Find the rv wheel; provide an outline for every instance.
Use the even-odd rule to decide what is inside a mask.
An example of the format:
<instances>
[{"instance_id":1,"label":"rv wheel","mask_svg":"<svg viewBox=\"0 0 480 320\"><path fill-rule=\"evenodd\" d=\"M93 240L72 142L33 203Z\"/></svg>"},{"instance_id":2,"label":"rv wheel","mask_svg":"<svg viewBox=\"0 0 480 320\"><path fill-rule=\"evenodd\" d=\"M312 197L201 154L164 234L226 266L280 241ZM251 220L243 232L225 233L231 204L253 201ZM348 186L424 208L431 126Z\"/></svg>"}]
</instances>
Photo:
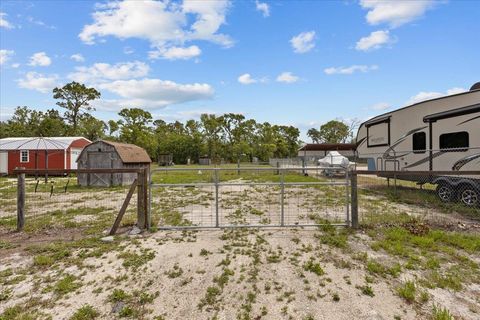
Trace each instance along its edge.
<instances>
[{"instance_id":1,"label":"rv wheel","mask_svg":"<svg viewBox=\"0 0 480 320\"><path fill-rule=\"evenodd\" d=\"M474 188L471 186L464 186L461 190L459 194L458 198L463 204L471 207L476 206L480 204L480 196L479 191Z\"/></svg>"},{"instance_id":2,"label":"rv wheel","mask_svg":"<svg viewBox=\"0 0 480 320\"><path fill-rule=\"evenodd\" d=\"M447 184L439 184L436 189L437 196L438 196L441 201L445 202L449 202L453 200L454 198L454 191L451 185Z\"/></svg>"}]
</instances>

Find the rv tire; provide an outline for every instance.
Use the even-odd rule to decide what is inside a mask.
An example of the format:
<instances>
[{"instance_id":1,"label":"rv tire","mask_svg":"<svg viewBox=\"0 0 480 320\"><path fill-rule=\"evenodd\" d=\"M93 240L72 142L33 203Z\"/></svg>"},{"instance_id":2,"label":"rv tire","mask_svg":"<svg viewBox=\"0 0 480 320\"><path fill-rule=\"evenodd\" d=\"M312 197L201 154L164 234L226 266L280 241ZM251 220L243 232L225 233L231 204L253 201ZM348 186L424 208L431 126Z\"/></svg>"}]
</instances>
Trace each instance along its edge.
<instances>
[{"instance_id":1,"label":"rv tire","mask_svg":"<svg viewBox=\"0 0 480 320\"><path fill-rule=\"evenodd\" d=\"M445 183L440 183L442 184L438 184L436 189L436 193L439 199L443 202L450 202L454 200L455 198L455 193L453 188L451 184Z\"/></svg>"},{"instance_id":2,"label":"rv tire","mask_svg":"<svg viewBox=\"0 0 480 320\"><path fill-rule=\"evenodd\" d=\"M480 204L480 192L474 187L470 185L463 185L460 190L458 194L458 200L463 204L467 206L472 207L479 206Z\"/></svg>"}]
</instances>

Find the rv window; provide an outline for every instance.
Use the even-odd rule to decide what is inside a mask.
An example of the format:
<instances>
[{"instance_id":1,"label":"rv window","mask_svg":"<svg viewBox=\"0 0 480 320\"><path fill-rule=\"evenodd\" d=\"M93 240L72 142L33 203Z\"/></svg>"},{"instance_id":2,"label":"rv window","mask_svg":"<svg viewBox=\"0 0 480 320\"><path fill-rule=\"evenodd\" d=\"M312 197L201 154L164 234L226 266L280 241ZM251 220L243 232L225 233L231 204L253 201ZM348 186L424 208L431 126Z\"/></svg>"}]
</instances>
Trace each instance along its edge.
<instances>
[{"instance_id":1,"label":"rv window","mask_svg":"<svg viewBox=\"0 0 480 320\"><path fill-rule=\"evenodd\" d=\"M27 150L22 150L20 154L20 162L24 163L29 162L29 151Z\"/></svg>"},{"instance_id":2,"label":"rv window","mask_svg":"<svg viewBox=\"0 0 480 320\"><path fill-rule=\"evenodd\" d=\"M416 153L424 153L426 150L426 133L424 132L417 132L412 135L413 148L413 152Z\"/></svg>"},{"instance_id":3,"label":"rv window","mask_svg":"<svg viewBox=\"0 0 480 320\"><path fill-rule=\"evenodd\" d=\"M443 151L467 151L469 146L469 137L468 132L455 132L453 133L448 133L440 135L440 149Z\"/></svg>"}]
</instances>

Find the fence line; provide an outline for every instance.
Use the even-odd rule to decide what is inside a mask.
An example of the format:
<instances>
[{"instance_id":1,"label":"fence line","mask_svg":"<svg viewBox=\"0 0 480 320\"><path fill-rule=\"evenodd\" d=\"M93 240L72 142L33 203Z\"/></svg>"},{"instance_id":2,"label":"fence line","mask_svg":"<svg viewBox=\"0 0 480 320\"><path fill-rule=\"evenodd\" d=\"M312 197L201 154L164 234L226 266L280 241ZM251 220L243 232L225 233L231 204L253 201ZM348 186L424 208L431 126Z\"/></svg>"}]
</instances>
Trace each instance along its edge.
<instances>
[{"instance_id":1,"label":"fence line","mask_svg":"<svg viewBox=\"0 0 480 320\"><path fill-rule=\"evenodd\" d=\"M18 230L22 230L36 219L43 219L47 214L59 219L65 216L54 213L60 209L64 212L81 208L70 215L91 216L108 213L108 221L112 222L119 211L126 214L122 204L129 194L129 187L83 187L69 185L70 178L59 178L52 175L78 174L137 173L137 196L131 199L136 210L127 210L127 218L141 229L157 226L161 228L210 228L315 226L326 222L336 225L357 227L364 224L388 223L401 217L421 217L437 222L461 221L465 223L480 221L480 171L379 171L338 169L331 174L332 167L307 166L303 167L242 167L240 171L235 167L158 168L148 172L146 168L51 170L16 169L17 179L5 178L0 185L0 220L10 215ZM28 176L49 174L50 183L40 183ZM46 227L53 220L44 219ZM70 217L76 221L82 217Z\"/></svg>"},{"instance_id":2,"label":"fence line","mask_svg":"<svg viewBox=\"0 0 480 320\"><path fill-rule=\"evenodd\" d=\"M85 174L105 174L128 173L136 173L137 177L135 180L137 187L137 220L136 224L138 228L143 229L149 228L148 205L148 175L149 167L144 167L142 168L123 168L113 169L109 168L101 169L71 169L65 170L35 169L15 168L14 172L17 176L17 230L19 231L23 230L25 223L25 216L27 212L26 205L26 175L37 176L50 176L50 180L52 175ZM121 208L119 214L123 216L124 213ZM35 188L35 192L37 191L38 183L38 179ZM52 185L52 189L50 196L53 194L53 183ZM127 195L128 200L130 200L128 194Z\"/></svg>"}]
</instances>

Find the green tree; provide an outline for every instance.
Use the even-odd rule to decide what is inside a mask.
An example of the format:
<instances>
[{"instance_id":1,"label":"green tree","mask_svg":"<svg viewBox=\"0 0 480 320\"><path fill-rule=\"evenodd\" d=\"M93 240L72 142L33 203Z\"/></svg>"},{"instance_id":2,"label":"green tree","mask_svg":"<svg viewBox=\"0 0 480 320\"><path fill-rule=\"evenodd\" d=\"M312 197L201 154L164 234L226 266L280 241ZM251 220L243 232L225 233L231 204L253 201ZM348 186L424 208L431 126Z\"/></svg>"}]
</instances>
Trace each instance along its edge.
<instances>
[{"instance_id":1,"label":"green tree","mask_svg":"<svg viewBox=\"0 0 480 320\"><path fill-rule=\"evenodd\" d=\"M120 126L118 121L113 120L109 120L108 123L109 136L112 137L116 134L115 133L119 131Z\"/></svg>"},{"instance_id":2,"label":"green tree","mask_svg":"<svg viewBox=\"0 0 480 320\"><path fill-rule=\"evenodd\" d=\"M149 154L152 158L156 159L157 142L154 137L153 131L151 125L153 120L151 113L139 108L124 108L118 113L123 119L119 121L120 131L119 140L125 142L134 144L146 149Z\"/></svg>"},{"instance_id":3,"label":"green tree","mask_svg":"<svg viewBox=\"0 0 480 320\"><path fill-rule=\"evenodd\" d=\"M92 141L94 141L103 138L105 135L105 130L107 129L107 125L102 121L86 113L81 119L79 125L79 131L81 135Z\"/></svg>"},{"instance_id":4,"label":"green tree","mask_svg":"<svg viewBox=\"0 0 480 320\"><path fill-rule=\"evenodd\" d=\"M205 140L206 146L206 150L207 154L210 158L218 160L221 146L221 135L223 128L222 123L223 119L213 114L202 114L200 118L201 123L203 131L203 135Z\"/></svg>"},{"instance_id":5,"label":"green tree","mask_svg":"<svg viewBox=\"0 0 480 320\"><path fill-rule=\"evenodd\" d=\"M350 129L348 125L341 121L336 120L332 120L320 126L319 137L320 142L327 143L345 143L348 138L350 134Z\"/></svg>"},{"instance_id":6,"label":"green tree","mask_svg":"<svg viewBox=\"0 0 480 320\"><path fill-rule=\"evenodd\" d=\"M50 109L41 115L41 120L37 129L37 134L35 135L46 137L60 136L64 136L67 130L67 126L57 109Z\"/></svg>"},{"instance_id":7,"label":"green tree","mask_svg":"<svg viewBox=\"0 0 480 320\"><path fill-rule=\"evenodd\" d=\"M79 120L85 112L95 110L94 108L90 106L90 102L101 97L101 93L94 88L88 88L83 84L74 81L65 85L61 88L57 87L53 89L53 98L59 100L56 104L61 107L67 109L65 113L65 118L72 127L71 133L75 135L77 132Z\"/></svg>"},{"instance_id":8,"label":"green tree","mask_svg":"<svg viewBox=\"0 0 480 320\"><path fill-rule=\"evenodd\" d=\"M315 128L312 128L307 131L307 136L311 139L313 143L319 143L320 141L320 131Z\"/></svg>"}]
</instances>

